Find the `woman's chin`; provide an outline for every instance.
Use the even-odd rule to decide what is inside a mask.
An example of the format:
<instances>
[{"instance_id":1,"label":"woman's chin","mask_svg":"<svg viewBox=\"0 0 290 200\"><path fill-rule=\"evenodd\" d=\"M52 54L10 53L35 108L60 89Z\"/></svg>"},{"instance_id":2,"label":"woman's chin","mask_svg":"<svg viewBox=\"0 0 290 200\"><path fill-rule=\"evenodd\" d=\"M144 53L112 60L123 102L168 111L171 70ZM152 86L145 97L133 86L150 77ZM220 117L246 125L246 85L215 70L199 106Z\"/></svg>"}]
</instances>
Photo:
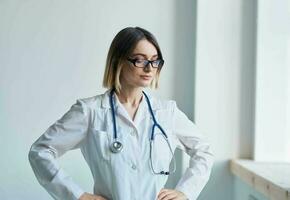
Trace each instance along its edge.
<instances>
[{"instance_id":1,"label":"woman's chin","mask_svg":"<svg viewBox=\"0 0 290 200\"><path fill-rule=\"evenodd\" d=\"M142 81L140 84L141 87L149 87L151 83L151 81Z\"/></svg>"}]
</instances>

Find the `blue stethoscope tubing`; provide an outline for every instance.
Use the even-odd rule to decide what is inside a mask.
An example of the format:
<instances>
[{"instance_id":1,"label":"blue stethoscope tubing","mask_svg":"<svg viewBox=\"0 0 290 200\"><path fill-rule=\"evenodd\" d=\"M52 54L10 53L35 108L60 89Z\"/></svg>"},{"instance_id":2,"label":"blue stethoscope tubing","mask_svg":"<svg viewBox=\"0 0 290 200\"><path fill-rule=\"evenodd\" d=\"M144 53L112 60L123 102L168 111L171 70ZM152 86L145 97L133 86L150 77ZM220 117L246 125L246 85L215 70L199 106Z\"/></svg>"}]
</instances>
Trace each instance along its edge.
<instances>
[{"instance_id":1,"label":"blue stethoscope tubing","mask_svg":"<svg viewBox=\"0 0 290 200\"><path fill-rule=\"evenodd\" d=\"M159 175L168 175L174 173L176 170L176 164L173 151L168 139L168 137L164 130L161 126L157 121L154 115L150 101L148 97L144 91L142 91L145 97L151 115L153 120L153 124L151 132L150 141L150 165L152 170L154 174ZM154 169L152 159L152 153L154 138L154 132L156 126L161 132L163 137L167 143L168 146L172 155L174 166L173 170L156 172ZM121 152L123 148L123 144L119 141L118 142L116 123L116 117L114 107L113 99L113 95L116 89L112 89L110 93L110 103L113 121L113 125L114 133L113 142L110 146L110 149L112 153L117 153Z\"/></svg>"}]
</instances>

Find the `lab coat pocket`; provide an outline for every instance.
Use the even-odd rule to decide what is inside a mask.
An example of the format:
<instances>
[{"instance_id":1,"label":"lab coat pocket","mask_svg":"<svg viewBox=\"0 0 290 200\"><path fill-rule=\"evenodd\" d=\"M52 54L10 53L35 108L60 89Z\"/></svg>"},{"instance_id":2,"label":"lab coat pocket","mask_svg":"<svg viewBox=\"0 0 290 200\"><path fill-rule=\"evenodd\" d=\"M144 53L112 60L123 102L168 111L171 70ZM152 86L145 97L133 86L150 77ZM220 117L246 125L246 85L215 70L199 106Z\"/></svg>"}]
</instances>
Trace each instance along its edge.
<instances>
[{"instance_id":1,"label":"lab coat pocket","mask_svg":"<svg viewBox=\"0 0 290 200\"><path fill-rule=\"evenodd\" d=\"M91 140L92 143L93 141L93 145L96 151L96 157L100 159L98 160L105 161L110 161L111 154L110 153L110 148L109 144L110 139L109 138L109 134L105 131L104 131L93 129L93 137Z\"/></svg>"}]
</instances>

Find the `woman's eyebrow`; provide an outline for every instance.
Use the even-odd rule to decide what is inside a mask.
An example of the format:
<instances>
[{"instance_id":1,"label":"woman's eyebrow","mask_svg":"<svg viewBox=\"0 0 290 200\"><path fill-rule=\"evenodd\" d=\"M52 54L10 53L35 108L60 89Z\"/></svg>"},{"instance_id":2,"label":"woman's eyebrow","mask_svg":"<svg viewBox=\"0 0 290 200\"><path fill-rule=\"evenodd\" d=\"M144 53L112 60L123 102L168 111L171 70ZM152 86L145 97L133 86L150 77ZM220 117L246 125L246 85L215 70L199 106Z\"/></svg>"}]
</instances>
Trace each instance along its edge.
<instances>
[{"instance_id":1,"label":"woman's eyebrow","mask_svg":"<svg viewBox=\"0 0 290 200\"><path fill-rule=\"evenodd\" d=\"M136 53L131 56L136 56L141 55L139 56L147 57L147 55L145 54L140 53ZM156 54L154 55L150 58L154 58L159 56Z\"/></svg>"}]
</instances>

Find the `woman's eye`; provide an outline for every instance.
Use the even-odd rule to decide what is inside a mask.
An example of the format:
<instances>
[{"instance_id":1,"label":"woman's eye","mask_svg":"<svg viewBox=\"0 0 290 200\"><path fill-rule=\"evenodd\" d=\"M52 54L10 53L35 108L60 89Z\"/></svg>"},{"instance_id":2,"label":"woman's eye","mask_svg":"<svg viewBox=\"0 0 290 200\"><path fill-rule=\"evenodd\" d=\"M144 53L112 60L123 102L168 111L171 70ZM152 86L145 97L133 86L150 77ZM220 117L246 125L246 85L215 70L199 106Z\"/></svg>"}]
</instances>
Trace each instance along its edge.
<instances>
[{"instance_id":1,"label":"woman's eye","mask_svg":"<svg viewBox=\"0 0 290 200\"><path fill-rule=\"evenodd\" d=\"M144 60L138 59L136 59L135 63L140 64L144 62Z\"/></svg>"}]
</instances>

